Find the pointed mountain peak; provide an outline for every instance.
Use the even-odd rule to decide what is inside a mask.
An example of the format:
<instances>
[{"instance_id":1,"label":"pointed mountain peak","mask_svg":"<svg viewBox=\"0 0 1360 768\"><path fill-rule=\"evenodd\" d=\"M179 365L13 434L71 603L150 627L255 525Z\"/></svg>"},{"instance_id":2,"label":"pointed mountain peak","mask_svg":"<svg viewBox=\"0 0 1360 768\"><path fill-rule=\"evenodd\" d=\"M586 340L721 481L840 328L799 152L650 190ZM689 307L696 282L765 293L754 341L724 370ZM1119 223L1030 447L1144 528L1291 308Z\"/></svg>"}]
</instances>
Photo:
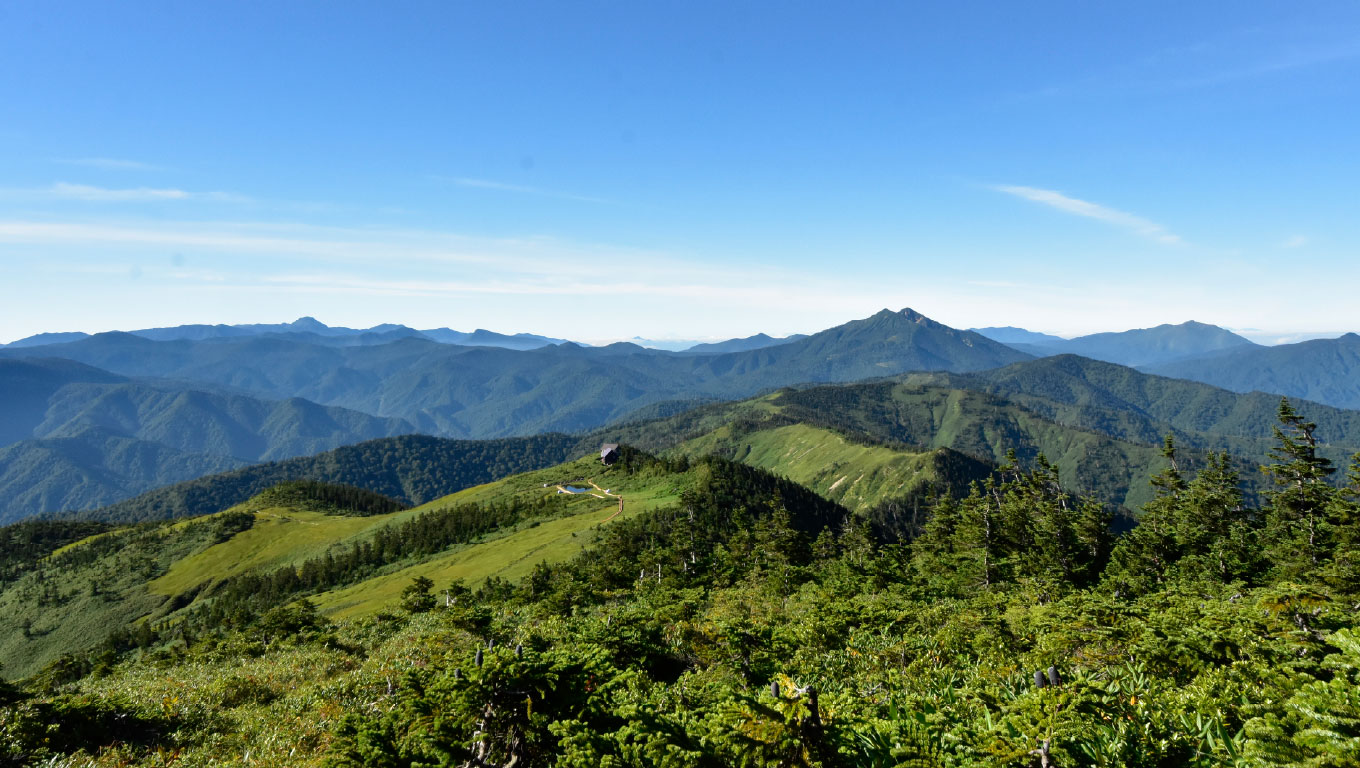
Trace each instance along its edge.
<instances>
[{"instance_id":1,"label":"pointed mountain peak","mask_svg":"<svg viewBox=\"0 0 1360 768\"><path fill-rule=\"evenodd\" d=\"M301 329L306 329L315 330L326 329L329 327L310 316L303 316L291 323L291 326Z\"/></svg>"}]
</instances>

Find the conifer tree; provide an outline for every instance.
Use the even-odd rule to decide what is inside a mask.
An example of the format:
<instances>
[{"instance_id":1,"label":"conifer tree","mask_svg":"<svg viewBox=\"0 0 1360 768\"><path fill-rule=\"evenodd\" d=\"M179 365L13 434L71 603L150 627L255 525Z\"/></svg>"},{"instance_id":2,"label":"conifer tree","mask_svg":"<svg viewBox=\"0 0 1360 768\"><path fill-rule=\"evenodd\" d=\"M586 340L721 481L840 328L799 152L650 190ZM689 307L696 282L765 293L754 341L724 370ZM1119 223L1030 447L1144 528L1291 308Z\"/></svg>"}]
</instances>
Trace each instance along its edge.
<instances>
[{"instance_id":1,"label":"conifer tree","mask_svg":"<svg viewBox=\"0 0 1360 768\"><path fill-rule=\"evenodd\" d=\"M1322 664L1329 672L1328 678L1303 685L1287 700L1284 715L1266 714L1247 723L1247 753L1255 765L1293 766L1315 768L1340 768L1360 764L1360 640L1351 629L1344 629L1333 634L1328 641L1341 650L1327 657Z\"/></svg>"},{"instance_id":2,"label":"conifer tree","mask_svg":"<svg viewBox=\"0 0 1360 768\"><path fill-rule=\"evenodd\" d=\"M1204 467L1187 487L1180 505L1176 533L1183 555L1189 558L1183 565L1188 575L1206 578L1222 583L1249 579L1258 569L1260 554L1257 542L1259 521L1256 512L1245 505L1240 487L1240 479L1227 453L1209 453Z\"/></svg>"},{"instance_id":3,"label":"conifer tree","mask_svg":"<svg viewBox=\"0 0 1360 768\"><path fill-rule=\"evenodd\" d=\"M1333 497L1327 516L1335 527L1335 551L1332 562L1325 577L1327 581L1349 593L1360 593L1360 452L1352 457L1347 473L1346 483Z\"/></svg>"},{"instance_id":4,"label":"conifer tree","mask_svg":"<svg viewBox=\"0 0 1360 768\"><path fill-rule=\"evenodd\" d=\"M1296 578L1321 565L1331 552L1334 530L1327 517L1334 490L1326 481L1335 470L1329 460L1317 454L1316 424L1299 415L1287 398L1282 398L1278 414L1281 425L1273 429L1278 445L1271 451L1275 462L1262 468L1272 478L1275 488L1269 493L1265 535L1270 559L1281 578Z\"/></svg>"},{"instance_id":5,"label":"conifer tree","mask_svg":"<svg viewBox=\"0 0 1360 768\"><path fill-rule=\"evenodd\" d=\"M1136 527L1119 541L1114 549L1109 577L1121 590L1137 594L1150 591L1163 582L1172 566L1179 558L1181 553L1176 528L1186 484L1180 472L1174 438L1169 434L1165 437L1162 455L1168 460L1168 467L1150 480L1155 489L1155 498L1144 506Z\"/></svg>"},{"instance_id":6,"label":"conifer tree","mask_svg":"<svg viewBox=\"0 0 1360 768\"><path fill-rule=\"evenodd\" d=\"M421 613L431 611L436 605L436 598L431 591L434 586L434 582L426 577L418 575L403 591L401 595L401 603L403 608L412 613Z\"/></svg>"}]
</instances>

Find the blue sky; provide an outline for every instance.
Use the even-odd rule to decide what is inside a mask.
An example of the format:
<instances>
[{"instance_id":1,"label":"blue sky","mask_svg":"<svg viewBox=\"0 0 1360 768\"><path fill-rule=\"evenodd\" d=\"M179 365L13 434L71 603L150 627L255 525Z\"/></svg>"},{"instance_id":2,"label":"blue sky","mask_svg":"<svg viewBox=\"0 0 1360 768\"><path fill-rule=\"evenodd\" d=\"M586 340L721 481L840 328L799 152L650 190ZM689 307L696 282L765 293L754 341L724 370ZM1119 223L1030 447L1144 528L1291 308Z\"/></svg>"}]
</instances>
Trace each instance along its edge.
<instances>
[{"instance_id":1,"label":"blue sky","mask_svg":"<svg viewBox=\"0 0 1360 768\"><path fill-rule=\"evenodd\" d=\"M0 9L0 342L47 330L109 330L194 322L275 322L310 314L330 324L483 327L595 340L628 336L702 338L814 331L885 308L911 307L957 327L1013 324L1067 335L1196 319L1250 332L1263 339L1360 329L1360 6L1356 3L653 3L11 2Z\"/></svg>"}]
</instances>

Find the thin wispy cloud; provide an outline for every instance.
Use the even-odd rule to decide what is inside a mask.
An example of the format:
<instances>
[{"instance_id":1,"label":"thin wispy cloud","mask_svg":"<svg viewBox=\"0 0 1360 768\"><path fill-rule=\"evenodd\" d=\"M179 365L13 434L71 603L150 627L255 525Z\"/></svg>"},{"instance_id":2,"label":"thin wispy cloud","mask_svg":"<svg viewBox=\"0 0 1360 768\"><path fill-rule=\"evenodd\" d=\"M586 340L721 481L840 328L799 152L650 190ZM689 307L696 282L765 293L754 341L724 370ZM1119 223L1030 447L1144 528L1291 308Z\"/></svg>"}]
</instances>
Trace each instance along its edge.
<instances>
[{"instance_id":1,"label":"thin wispy cloud","mask_svg":"<svg viewBox=\"0 0 1360 768\"><path fill-rule=\"evenodd\" d=\"M462 187L532 195L573 201L610 204L615 202L604 198L566 193L535 187L505 183L492 180L464 177L434 176L436 180L453 184Z\"/></svg>"},{"instance_id":2,"label":"thin wispy cloud","mask_svg":"<svg viewBox=\"0 0 1360 768\"><path fill-rule=\"evenodd\" d=\"M1072 79L1040 86L1004 97L1003 101L1022 101L1082 96L1103 98L1113 93L1156 94L1202 89L1331 65L1348 65L1360 57L1360 40L1352 32L1315 27L1300 29L1251 28L1226 31L1218 37L1152 51L1142 56L1103 70L1088 72Z\"/></svg>"},{"instance_id":3,"label":"thin wispy cloud","mask_svg":"<svg viewBox=\"0 0 1360 768\"><path fill-rule=\"evenodd\" d=\"M676 258L669 254L606 245L565 242L551 238L476 238L447 232L408 230L374 230L269 224L135 224L0 220L0 242L83 250L96 244L107 259L127 259L132 254L173 249L211 265L212 278L175 266L144 266L147 277L172 278L191 288L298 293L332 297L381 296L401 298L534 297L594 301L605 298L705 303L710 306L786 308L791 302L854 316L866 303L892 307L902 302L890 288L867 291L863 283L784 269L774 278L768 269ZM120 262L92 262L87 269L122 275L127 268ZM607 280L581 278L596 271L601 259L614 265ZM225 264L253 266L226 269Z\"/></svg>"},{"instance_id":4,"label":"thin wispy cloud","mask_svg":"<svg viewBox=\"0 0 1360 768\"><path fill-rule=\"evenodd\" d=\"M1333 63L1350 61L1360 57L1360 41L1347 41L1340 44L1328 46L1303 46L1243 65L1209 72L1200 76L1176 80L1169 87L1190 89L1219 85L1236 81Z\"/></svg>"},{"instance_id":5,"label":"thin wispy cloud","mask_svg":"<svg viewBox=\"0 0 1360 768\"><path fill-rule=\"evenodd\" d=\"M1057 191L1018 185L993 185L992 189L1069 214L1097 220L1165 245L1183 244L1182 238L1157 223L1137 215L1066 195Z\"/></svg>"},{"instance_id":6,"label":"thin wispy cloud","mask_svg":"<svg viewBox=\"0 0 1360 768\"><path fill-rule=\"evenodd\" d=\"M145 187L117 189L96 187L89 185L57 182L47 191L54 197L95 202L118 202L180 200L192 198L192 194L184 190L171 188L149 188Z\"/></svg>"},{"instance_id":7,"label":"thin wispy cloud","mask_svg":"<svg viewBox=\"0 0 1360 768\"><path fill-rule=\"evenodd\" d=\"M175 188L136 187L128 188L110 188L78 183L57 182L48 187L31 189L0 189L0 196L7 199L52 200L103 203L130 203L198 200L203 201L238 203L250 202L251 198L241 195L218 191L196 192Z\"/></svg>"},{"instance_id":8,"label":"thin wispy cloud","mask_svg":"<svg viewBox=\"0 0 1360 768\"><path fill-rule=\"evenodd\" d=\"M1310 240L1306 235L1293 235L1280 243L1280 248L1291 249L1301 248L1309 244Z\"/></svg>"},{"instance_id":9,"label":"thin wispy cloud","mask_svg":"<svg viewBox=\"0 0 1360 768\"><path fill-rule=\"evenodd\" d=\"M148 163L133 160L103 157L86 157L84 158L58 158L54 161L60 164L119 171L160 171L167 170L165 167Z\"/></svg>"}]
</instances>

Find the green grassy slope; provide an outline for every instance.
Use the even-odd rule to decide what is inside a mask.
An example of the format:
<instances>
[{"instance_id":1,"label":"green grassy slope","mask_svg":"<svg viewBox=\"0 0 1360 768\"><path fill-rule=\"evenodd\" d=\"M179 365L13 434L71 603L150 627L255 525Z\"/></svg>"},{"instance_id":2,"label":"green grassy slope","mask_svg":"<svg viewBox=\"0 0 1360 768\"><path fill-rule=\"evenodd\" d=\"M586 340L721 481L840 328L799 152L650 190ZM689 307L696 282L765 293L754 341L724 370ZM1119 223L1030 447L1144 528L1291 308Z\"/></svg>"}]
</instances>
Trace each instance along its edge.
<instances>
[{"instance_id":1,"label":"green grassy slope","mask_svg":"<svg viewBox=\"0 0 1360 768\"><path fill-rule=\"evenodd\" d=\"M540 563L564 561L580 552L606 524L678 502L683 492L703 485L707 464L681 465L679 469L604 467L593 454L582 459L476 486L408 510L369 516L338 515L314 505L280 503L280 496L272 491L223 512L176 522L125 528L95 535L65 546L40 564L0 583L0 656L5 657L5 676L28 676L63 653L85 651L102 641L113 628L170 620L211 602L222 584L242 574L268 574L288 565L300 569L306 563L373 542L426 515L476 506L503 508L518 503L532 513L505 527L495 527L470 541L424 556L405 556L314 596L324 613L349 617L367 615L390 606L415 576L428 576L442 587L459 578L473 587L492 576L518 581ZM590 489L584 494L560 494L559 484ZM624 511L620 515L618 496L624 497Z\"/></svg>"},{"instance_id":2,"label":"green grassy slope","mask_svg":"<svg viewBox=\"0 0 1360 768\"><path fill-rule=\"evenodd\" d=\"M834 431L802 424L794 424L754 430L725 426L676 446L674 451L688 455L720 455L787 477L852 510L866 510L887 500L904 496L925 483L939 480L934 470L933 454L929 452L911 452L857 443Z\"/></svg>"},{"instance_id":3,"label":"green grassy slope","mask_svg":"<svg viewBox=\"0 0 1360 768\"><path fill-rule=\"evenodd\" d=\"M1146 479L1162 467L1158 445L1121 439L1045 418L1019 403L989 393L914 384L912 379L783 390L754 400L705 406L667 419L621 425L592 433L595 439L617 440L663 452L693 454L711 452L781 474L860 510L890 497L899 482L908 494L918 457L947 449L984 462L999 463L1011 449L1025 462L1042 453L1058 466L1067 486L1133 511L1151 498ZM976 471L947 480L967 482ZM744 436L763 431L769 432L751 440ZM848 477L843 485L831 488L843 475ZM804 430L778 430L800 424ZM861 489L853 486L864 472ZM816 443L813 453L799 455Z\"/></svg>"},{"instance_id":4,"label":"green grassy slope","mask_svg":"<svg viewBox=\"0 0 1360 768\"><path fill-rule=\"evenodd\" d=\"M406 585L419 575L429 578L442 587L457 579L473 587L493 576L514 582L530 573L537 564L562 562L576 555L593 541L601 525L679 502L682 491L694 484L696 469L689 473L633 476L600 465L593 456L553 468L517 475L452 495L405 514L463 503L502 503L514 497L534 498L546 494L559 495L555 486L590 487L591 492L567 496L562 514L552 519L528 521L509 531L464 547L455 548L418 563L399 568L351 586L318 595L315 601L323 611L340 618L367 615L391 605ZM624 510L620 515L617 495L624 498ZM611 492L607 497L600 489Z\"/></svg>"}]
</instances>

